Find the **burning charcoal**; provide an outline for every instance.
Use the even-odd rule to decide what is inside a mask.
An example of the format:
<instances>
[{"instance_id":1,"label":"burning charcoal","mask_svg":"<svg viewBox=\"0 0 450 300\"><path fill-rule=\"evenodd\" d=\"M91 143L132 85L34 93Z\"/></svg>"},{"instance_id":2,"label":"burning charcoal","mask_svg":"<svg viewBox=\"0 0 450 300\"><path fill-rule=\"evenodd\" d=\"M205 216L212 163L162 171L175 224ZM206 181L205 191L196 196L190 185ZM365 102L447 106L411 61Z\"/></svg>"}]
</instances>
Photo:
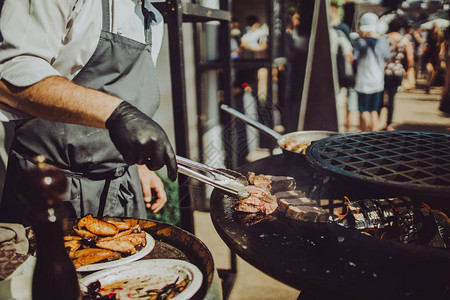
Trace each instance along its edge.
<instances>
[{"instance_id":1,"label":"burning charcoal","mask_svg":"<svg viewBox=\"0 0 450 300\"><path fill-rule=\"evenodd\" d=\"M400 214L398 221L398 226L400 230L400 232L399 241L407 244L410 243L414 243L418 240L417 233L417 229L414 225L414 215L413 211L407 211L407 212Z\"/></svg>"},{"instance_id":2,"label":"burning charcoal","mask_svg":"<svg viewBox=\"0 0 450 300\"><path fill-rule=\"evenodd\" d=\"M363 200L362 203L364 206L363 212L366 217L368 222L367 221L368 224L367 228L383 228L384 224L380 214L378 208L374 202L373 200Z\"/></svg>"},{"instance_id":3,"label":"burning charcoal","mask_svg":"<svg viewBox=\"0 0 450 300\"><path fill-rule=\"evenodd\" d=\"M344 203L347 205L349 213L347 215L348 224L352 227L353 227L360 230L370 228L374 228L372 220L371 221L370 216L375 214L373 211L368 214L364 212L366 209L362 201L355 201L349 202L351 201Z\"/></svg>"},{"instance_id":4,"label":"burning charcoal","mask_svg":"<svg viewBox=\"0 0 450 300\"><path fill-rule=\"evenodd\" d=\"M281 191L294 190L296 187L296 183L294 177L284 176L258 175L252 172L248 172L248 179L249 183L257 187L269 190L272 193L280 192Z\"/></svg>"},{"instance_id":5,"label":"burning charcoal","mask_svg":"<svg viewBox=\"0 0 450 300\"><path fill-rule=\"evenodd\" d=\"M329 218L329 222L331 223L335 223L341 226L348 228L352 228L354 227L353 224L350 223L348 218L340 218L336 215L330 215Z\"/></svg>"},{"instance_id":6,"label":"burning charcoal","mask_svg":"<svg viewBox=\"0 0 450 300\"><path fill-rule=\"evenodd\" d=\"M391 227L393 223L396 218L396 214L394 214L394 210L393 205L391 202L384 199L366 199L362 200L354 201L350 202L346 202L354 222L354 227L361 230L366 229L382 228Z\"/></svg>"},{"instance_id":7,"label":"burning charcoal","mask_svg":"<svg viewBox=\"0 0 450 300\"><path fill-rule=\"evenodd\" d=\"M389 198L388 200L393 204L395 211L399 213L400 214L405 213L409 211L414 208L413 207L411 201L407 198Z\"/></svg>"},{"instance_id":8,"label":"burning charcoal","mask_svg":"<svg viewBox=\"0 0 450 300\"><path fill-rule=\"evenodd\" d=\"M382 220L385 227L392 226L394 221L395 221L396 215L393 206L391 202L385 199L374 200L374 204L378 206L379 214Z\"/></svg>"},{"instance_id":9,"label":"burning charcoal","mask_svg":"<svg viewBox=\"0 0 450 300\"><path fill-rule=\"evenodd\" d=\"M292 219L303 221L318 222L326 223L327 222L329 217L329 213L322 209L323 208L312 206L290 206L287 211L286 213L286 217Z\"/></svg>"},{"instance_id":10,"label":"burning charcoal","mask_svg":"<svg viewBox=\"0 0 450 300\"><path fill-rule=\"evenodd\" d=\"M438 230L435 220L430 210L422 208L420 209L412 209L405 213L399 215L397 226L397 230L399 231L399 241L406 244L418 244L423 245L427 244L435 237Z\"/></svg>"},{"instance_id":11,"label":"burning charcoal","mask_svg":"<svg viewBox=\"0 0 450 300\"><path fill-rule=\"evenodd\" d=\"M354 201L353 202L347 203L350 213L354 220L354 227L357 229L363 229L367 228L367 223L366 218L363 213L361 213L362 208L361 207L359 203L360 202Z\"/></svg>"},{"instance_id":12,"label":"burning charcoal","mask_svg":"<svg viewBox=\"0 0 450 300\"><path fill-rule=\"evenodd\" d=\"M278 199L279 210L282 212L286 212L288 210L289 206L302 206L300 205L314 206L317 204L310 199L308 198L302 197L300 198L282 199Z\"/></svg>"},{"instance_id":13,"label":"burning charcoal","mask_svg":"<svg viewBox=\"0 0 450 300\"><path fill-rule=\"evenodd\" d=\"M283 191L275 193L274 195L277 199L279 202L279 199L288 199L297 198L306 197L306 193L300 190L291 190L289 191Z\"/></svg>"},{"instance_id":14,"label":"burning charcoal","mask_svg":"<svg viewBox=\"0 0 450 300\"><path fill-rule=\"evenodd\" d=\"M435 239L430 242L429 245L435 247L445 248L449 248L450 246L450 220L447 215L440 211L433 210L432 213L437 226L437 231L440 238L438 242L436 239Z\"/></svg>"},{"instance_id":15,"label":"burning charcoal","mask_svg":"<svg viewBox=\"0 0 450 300\"><path fill-rule=\"evenodd\" d=\"M358 229L365 229L369 228L370 224L368 223L364 214L360 213L355 213L354 212L353 217L355 221L355 228Z\"/></svg>"},{"instance_id":16,"label":"burning charcoal","mask_svg":"<svg viewBox=\"0 0 450 300\"><path fill-rule=\"evenodd\" d=\"M446 248L450 245L450 219L443 213L437 210L433 210L425 205L424 208L414 208L411 201L407 198L390 198L386 199L367 199L355 201L346 200L345 205L349 208L330 217L329 221L348 228L354 228L359 230L363 233L379 238L395 240L407 244L411 244L428 245L433 247Z\"/></svg>"}]
</instances>

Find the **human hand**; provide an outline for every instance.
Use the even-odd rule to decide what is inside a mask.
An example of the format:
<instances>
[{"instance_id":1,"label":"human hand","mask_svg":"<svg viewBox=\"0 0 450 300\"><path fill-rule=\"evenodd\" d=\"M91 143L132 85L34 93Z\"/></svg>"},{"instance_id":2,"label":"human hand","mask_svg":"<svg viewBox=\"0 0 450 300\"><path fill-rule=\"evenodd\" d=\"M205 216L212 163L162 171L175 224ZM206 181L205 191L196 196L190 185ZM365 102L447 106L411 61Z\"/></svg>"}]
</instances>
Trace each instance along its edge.
<instances>
[{"instance_id":1,"label":"human hand","mask_svg":"<svg viewBox=\"0 0 450 300\"><path fill-rule=\"evenodd\" d=\"M167 201L167 197L165 191L163 183L156 173L150 170L144 165L137 165L139 176L141 182L144 199L146 204L146 208L150 208L154 214L161 210Z\"/></svg>"},{"instance_id":2,"label":"human hand","mask_svg":"<svg viewBox=\"0 0 450 300\"><path fill-rule=\"evenodd\" d=\"M177 176L177 164L175 154L166 134L160 126L150 118L135 107L123 100L113 112L104 125L108 129L112 141L118 150L123 156L126 163L131 164L144 164L151 170L157 170L166 165L169 179L173 182Z\"/></svg>"}]
</instances>

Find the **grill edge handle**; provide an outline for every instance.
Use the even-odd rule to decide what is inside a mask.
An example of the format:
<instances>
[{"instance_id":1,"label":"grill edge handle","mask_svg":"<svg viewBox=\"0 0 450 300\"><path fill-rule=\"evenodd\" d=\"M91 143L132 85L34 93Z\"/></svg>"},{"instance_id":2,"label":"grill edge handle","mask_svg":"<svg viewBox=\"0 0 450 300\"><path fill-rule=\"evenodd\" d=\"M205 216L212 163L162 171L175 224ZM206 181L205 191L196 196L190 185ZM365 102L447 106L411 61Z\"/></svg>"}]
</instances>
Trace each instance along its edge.
<instances>
[{"instance_id":1,"label":"grill edge handle","mask_svg":"<svg viewBox=\"0 0 450 300\"><path fill-rule=\"evenodd\" d=\"M276 140L277 142L280 137L281 139L281 134L266 126L241 113L225 104L221 104L220 108L224 111L235 117L240 120L249 125L257 129Z\"/></svg>"}]
</instances>

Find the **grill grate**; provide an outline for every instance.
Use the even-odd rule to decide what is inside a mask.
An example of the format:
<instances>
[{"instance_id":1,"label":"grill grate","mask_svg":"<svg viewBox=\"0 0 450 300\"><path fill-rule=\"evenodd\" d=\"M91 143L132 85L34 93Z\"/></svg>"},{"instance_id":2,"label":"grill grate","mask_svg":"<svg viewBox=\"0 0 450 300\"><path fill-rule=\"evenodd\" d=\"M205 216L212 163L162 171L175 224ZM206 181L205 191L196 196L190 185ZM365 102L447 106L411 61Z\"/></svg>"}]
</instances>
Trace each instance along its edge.
<instances>
[{"instance_id":1,"label":"grill grate","mask_svg":"<svg viewBox=\"0 0 450 300\"><path fill-rule=\"evenodd\" d=\"M321 140L308 147L306 155L309 163L315 167L332 174L360 180L367 182L381 184L402 189L439 193L450 194L450 135L446 134L436 133L398 131L396 132L374 132L350 134L334 136Z\"/></svg>"}]
</instances>

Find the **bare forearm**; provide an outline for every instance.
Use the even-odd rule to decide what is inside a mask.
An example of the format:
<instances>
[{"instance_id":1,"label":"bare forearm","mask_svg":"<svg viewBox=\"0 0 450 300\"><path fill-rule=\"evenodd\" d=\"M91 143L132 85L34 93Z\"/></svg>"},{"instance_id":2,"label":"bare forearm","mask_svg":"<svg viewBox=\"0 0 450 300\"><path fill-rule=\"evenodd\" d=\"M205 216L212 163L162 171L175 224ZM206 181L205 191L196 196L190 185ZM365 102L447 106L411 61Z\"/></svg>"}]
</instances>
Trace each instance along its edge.
<instances>
[{"instance_id":1,"label":"bare forearm","mask_svg":"<svg viewBox=\"0 0 450 300\"><path fill-rule=\"evenodd\" d=\"M12 86L3 81L0 81L0 101L29 114L33 116L52 121L77 124L101 128L105 128L105 122L114 110L122 100L113 96L91 89L76 84L62 77L52 76L26 88L20 88Z\"/></svg>"}]
</instances>

